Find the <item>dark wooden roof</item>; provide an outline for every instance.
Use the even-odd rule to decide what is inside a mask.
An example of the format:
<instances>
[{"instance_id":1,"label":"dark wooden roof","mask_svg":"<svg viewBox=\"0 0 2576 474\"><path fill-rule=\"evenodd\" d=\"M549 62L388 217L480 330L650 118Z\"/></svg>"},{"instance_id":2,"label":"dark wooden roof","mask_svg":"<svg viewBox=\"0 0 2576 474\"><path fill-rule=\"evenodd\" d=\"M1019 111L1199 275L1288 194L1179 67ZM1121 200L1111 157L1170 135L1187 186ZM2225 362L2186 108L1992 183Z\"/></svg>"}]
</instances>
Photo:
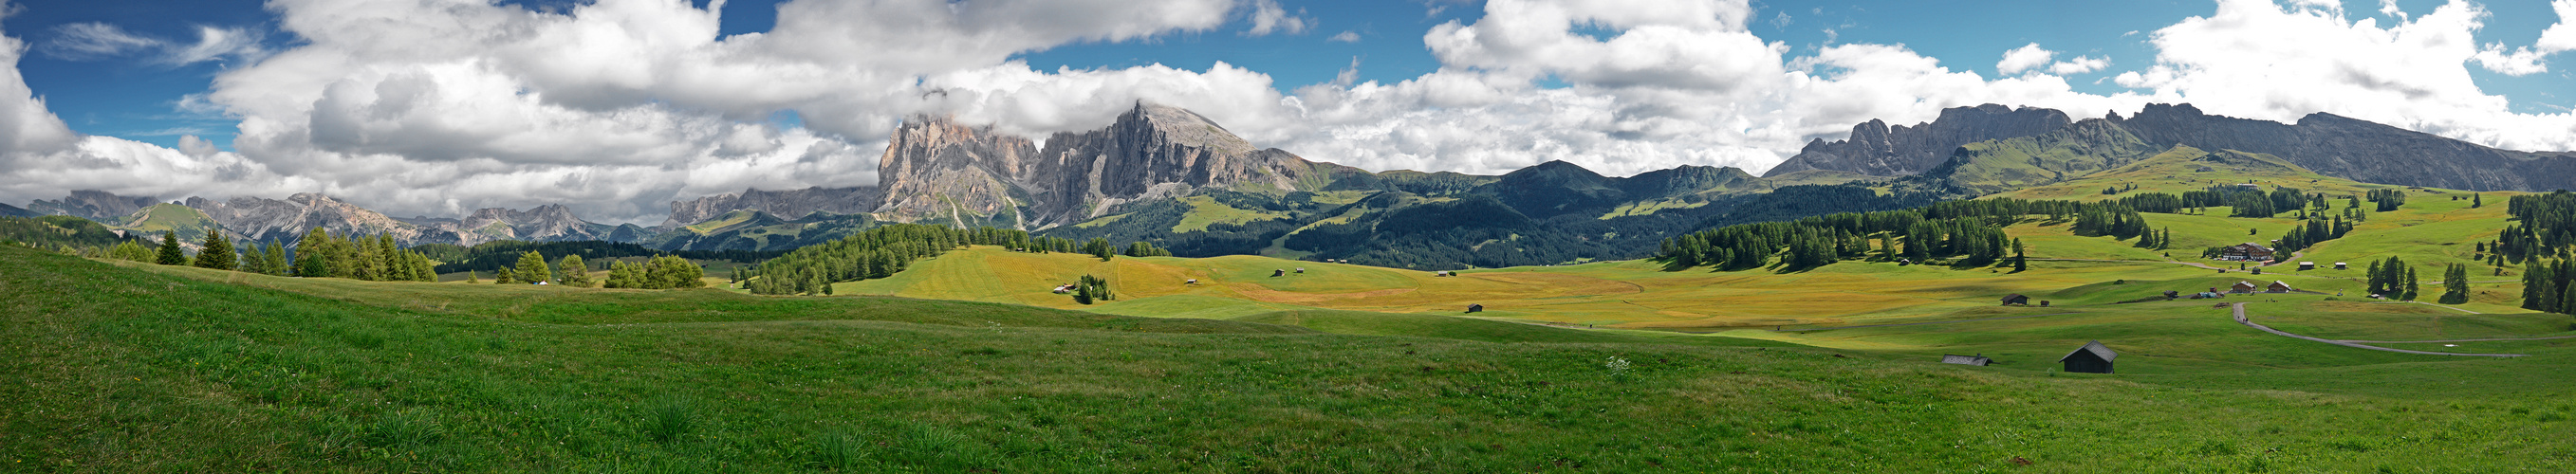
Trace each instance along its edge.
<instances>
[{"instance_id":1,"label":"dark wooden roof","mask_svg":"<svg viewBox=\"0 0 2576 474\"><path fill-rule=\"evenodd\" d=\"M1953 364L1985 366L1991 364L1991 359L1986 357L1965 355L1945 354L1942 360L1943 363Z\"/></svg>"},{"instance_id":2,"label":"dark wooden roof","mask_svg":"<svg viewBox=\"0 0 2576 474\"><path fill-rule=\"evenodd\" d=\"M2058 362L2062 362L2073 357L2077 354L2089 351L2103 361L2113 361L2117 356L2117 354L2103 345L2098 340L2094 340L2062 357Z\"/></svg>"}]
</instances>

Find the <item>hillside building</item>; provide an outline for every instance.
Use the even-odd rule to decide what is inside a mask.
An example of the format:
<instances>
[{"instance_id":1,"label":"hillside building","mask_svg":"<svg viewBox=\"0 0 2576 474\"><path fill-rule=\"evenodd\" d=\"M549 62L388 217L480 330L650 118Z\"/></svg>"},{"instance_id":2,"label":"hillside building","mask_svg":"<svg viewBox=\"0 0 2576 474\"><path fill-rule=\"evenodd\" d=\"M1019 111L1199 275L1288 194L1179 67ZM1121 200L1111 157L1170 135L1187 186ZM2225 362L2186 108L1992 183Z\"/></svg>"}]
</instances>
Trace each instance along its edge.
<instances>
[{"instance_id":1,"label":"hillside building","mask_svg":"<svg viewBox=\"0 0 2576 474\"><path fill-rule=\"evenodd\" d=\"M2256 285L2245 281L2241 281L2231 286L2230 291L2232 293L2246 294L2255 292L2259 287Z\"/></svg>"},{"instance_id":2,"label":"hillside building","mask_svg":"<svg viewBox=\"0 0 2576 474\"><path fill-rule=\"evenodd\" d=\"M2117 354L2103 345L2098 340L2094 340L2062 357L2059 361L2064 364L2064 371L2072 373L2113 373L2113 362Z\"/></svg>"},{"instance_id":3,"label":"hillside building","mask_svg":"<svg viewBox=\"0 0 2576 474\"><path fill-rule=\"evenodd\" d=\"M1969 365L1978 366L1987 366L1993 363L1991 359L1980 355L1965 355L1945 354L1942 359L1942 363L1949 364Z\"/></svg>"},{"instance_id":4,"label":"hillside building","mask_svg":"<svg viewBox=\"0 0 2576 474\"><path fill-rule=\"evenodd\" d=\"M2286 293L2294 290L2293 288L2285 282L2276 280L2266 287L2266 291L2272 293Z\"/></svg>"}]
</instances>

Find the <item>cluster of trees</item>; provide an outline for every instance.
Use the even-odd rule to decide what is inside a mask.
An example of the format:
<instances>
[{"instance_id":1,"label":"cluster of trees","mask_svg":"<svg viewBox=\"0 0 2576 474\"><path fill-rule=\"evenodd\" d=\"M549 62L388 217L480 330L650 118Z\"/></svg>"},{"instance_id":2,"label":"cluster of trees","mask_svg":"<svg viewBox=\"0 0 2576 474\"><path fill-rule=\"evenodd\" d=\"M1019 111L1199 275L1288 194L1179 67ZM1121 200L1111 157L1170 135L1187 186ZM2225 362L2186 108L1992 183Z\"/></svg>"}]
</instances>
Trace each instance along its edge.
<instances>
[{"instance_id":1,"label":"cluster of trees","mask_svg":"<svg viewBox=\"0 0 2576 474\"><path fill-rule=\"evenodd\" d=\"M636 244L595 241L530 242L510 240L488 242L469 247L447 244L426 244L412 247L417 251L441 263L435 268L436 273L480 272L495 273L504 268L515 268L526 253L533 251L545 255L569 256L578 255L590 260L605 260L626 257L646 257L669 255L696 260L721 260L745 263L756 262L781 255L784 251L765 252L741 250L668 252Z\"/></svg>"},{"instance_id":2,"label":"cluster of trees","mask_svg":"<svg viewBox=\"0 0 2576 474\"><path fill-rule=\"evenodd\" d=\"M703 268L684 258L672 255L655 256L643 263L621 261L615 262L610 266L609 274L603 281L605 288L650 289L675 289L704 287ZM830 294L827 286L823 293Z\"/></svg>"},{"instance_id":3,"label":"cluster of trees","mask_svg":"<svg viewBox=\"0 0 2576 474\"><path fill-rule=\"evenodd\" d=\"M2407 196L2403 190L2393 189L2383 189L2379 190L2370 190L2365 193L2365 199L2374 203L2376 212L2387 212L2396 210L2404 204Z\"/></svg>"},{"instance_id":4,"label":"cluster of trees","mask_svg":"<svg viewBox=\"0 0 2576 474\"><path fill-rule=\"evenodd\" d=\"M1158 247L1149 242L1142 241L1132 242L1122 254L1131 257L1164 257L1173 256L1173 253L1168 250Z\"/></svg>"},{"instance_id":5,"label":"cluster of trees","mask_svg":"<svg viewBox=\"0 0 2576 474\"><path fill-rule=\"evenodd\" d=\"M354 236L347 233L335 235L321 227L315 227L295 244L292 266L296 274L305 277L328 277L378 281L435 281L436 275L434 263L423 254L400 247L390 235L380 234L374 237Z\"/></svg>"},{"instance_id":6,"label":"cluster of trees","mask_svg":"<svg viewBox=\"0 0 2576 474\"><path fill-rule=\"evenodd\" d=\"M797 249L762 263L757 272L747 283L749 291L756 294L824 294L832 283L886 277L902 270L915 260L939 255L964 245L999 245L1027 251L1072 251L1070 243L1047 239L1032 239L1026 232L986 227L971 230L919 224L894 224L867 230L830 242Z\"/></svg>"},{"instance_id":7,"label":"cluster of trees","mask_svg":"<svg viewBox=\"0 0 2576 474\"><path fill-rule=\"evenodd\" d=\"M2470 298L2470 292L2467 282L2467 265L2455 263L2447 266L2444 277L2445 293L2436 301L2443 304L2458 304L2467 303Z\"/></svg>"},{"instance_id":8,"label":"cluster of trees","mask_svg":"<svg viewBox=\"0 0 2576 474\"><path fill-rule=\"evenodd\" d=\"M2117 204L2084 206L2076 212L2071 231L2079 235L2102 236L2112 236L2119 239L2124 239L2143 236L2150 232L2145 220L2139 212Z\"/></svg>"},{"instance_id":9,"label":"cluster of trees","mask_svg":"<svg viewBox=\"0 0 2576 474\"><path fill-rule=\"evenodd\" d=\"M2576 260L2559 260L2534 258L2526 262L2522 280L2524 287L2522 308L2564 314L2576 314Z\"/></svg>"},{"instance_id":10,"label":"cluster of trees","mask_svg":"<svg viewBox=\"0 0 2576 474\"><path fill-rule=\"evenodd\" d=\"M2507 203L2507 212L2516 223L2511 224L2487 247L2494 255L2489 262L2500 267L2509 264L2521 264L2537 258L2570 259L2570 246L2576 246L2576 193L2559 191L2547 194L2510 197Z\"/></svg>"},{"instance_id":11,"label":"cluster of trees","mask_svg":"<svg viewBox=\"0 0 2576 474\"><path fill-rule=\"evenodd\" d=\"M0 216L0 242L10 243L87 257L107 257L106 252L117 245L137 241L139 237L125 237L105 226L82 218L70 216L56 216L20 217Z\"/></svg>"},{"instance_id":12,"label":"cluster of trees","mask_svg":"<svg viewBox=\"0 0 2576 474\"><path fill-rule=\"evenodd\" d=\"M2116 202L2037 201L2012 199L1942 202L1907 210L1828 214L1789 221L1738 224L1667 239L1656 256L1676 268L1711 264L1728 271L1768 266L1776 253L1789 268L1808 268L1869 254L1876 239L1875 251L1921 260L1959 256L1961 264L1982 266L2001 262L2009 254L2017 268L2027 268L2018 239L2007 239L2002 228L2029 215L2047 215L2054 219L2074 218L2079 233L2117 236L2123 238L2149 235L2142 217Z\"/></svg>"},{"instance_id":13,"label":"cluster of trees","mask_svg":"<svg viewBox=\"0 0 2576 474\"><path fill-rule=\"evenodd\" d=\"M1106 280L1086 274L1080 277L1071 293L1072 297L1077 303L1087 305L1092 304L1096 301L1109 301L1114 300L1115 296Z\"/></svg>"},{"instance_id":14,"label":"cluster of trees","mask_svg":"<svg viewBox=\"0 0 2576 474\"><path fill-rule=\"evenodd\" d=\"M2283 253L2299 251L2321 242L2342 237L2354 229L2354 224L2344 220L2342 216L2324 217L2320 215L2311 215L2301 227L2290 229L2279 240L2274 251Z\"/></svg>"},{"instance_id":15,"label":"cluster of trees","mask_svg":"<svg viewBox=\"0 0 2576 474\"><path fill-rule=\"evenodd\" d=\"M2416 299L2419 290L2418 281L2414 270L2399 257L2392 256L2385 260L2370 262L2366 272L2367 289L2372 294L2404 301L2411 301Z\"/></svg>"}]
</instances>

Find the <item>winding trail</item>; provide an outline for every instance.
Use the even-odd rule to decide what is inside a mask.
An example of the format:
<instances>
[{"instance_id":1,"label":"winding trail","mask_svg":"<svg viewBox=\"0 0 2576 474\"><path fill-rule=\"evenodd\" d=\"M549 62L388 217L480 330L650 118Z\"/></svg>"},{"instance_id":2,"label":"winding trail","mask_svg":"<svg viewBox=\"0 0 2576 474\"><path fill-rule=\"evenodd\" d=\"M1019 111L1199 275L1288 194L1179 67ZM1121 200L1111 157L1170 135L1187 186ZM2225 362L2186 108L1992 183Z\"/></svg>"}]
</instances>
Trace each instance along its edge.
<instances>
[{"instance_id":1,"label":"winding trail","mask_svg":"<svg viewBox=\"0 0 2576 474\"><path fill-rule=\"evenodd\" d=\"M1925 325L2004 320L2075 314L2080 314L2080 312L2064 312L2058 313L1973 319L1929 322L1867 325L1796 329L1776 329L1772 332L1807 332L1828 330Z\"/></svg>"},{"instance_id":2,"label":"winding trail","mask_svg":"<svg viewBox=\"0 0 2576 474\"><path fill-rule=\"evenodd\" d=\"M2231 303L2234 319L2243 325L2282 336L2349 347L2390 352L2427 355L2493 357L2524 357L2528 354L2453 353L2422 351L2387 348L2360 344L2352 341L2332 340L2294 334L2282 331L2249 321L2245 311L2245 303ZM2441 341L2412 341L2416 342L2443 342Z\"/></svg>"}]
</instances>

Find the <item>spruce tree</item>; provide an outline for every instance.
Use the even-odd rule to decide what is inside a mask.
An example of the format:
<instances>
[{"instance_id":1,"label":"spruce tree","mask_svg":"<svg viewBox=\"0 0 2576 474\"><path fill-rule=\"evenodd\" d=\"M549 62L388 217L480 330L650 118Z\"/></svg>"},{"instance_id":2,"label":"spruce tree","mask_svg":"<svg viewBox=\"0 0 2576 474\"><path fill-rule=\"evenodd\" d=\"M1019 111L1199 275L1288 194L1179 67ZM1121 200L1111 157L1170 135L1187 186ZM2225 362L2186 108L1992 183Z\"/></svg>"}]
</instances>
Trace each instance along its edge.
<instances>
[{"instance_id":1,"label":"spruce tree","mask_svg":"<svg viewBox=\"0 0 2576 474\"><path fill-rule=\"evenodd\" d=\"M184 265L188 264L188 259L175 236L175 232L165 232L163 241L158 251L156 263L163 265Z\"/></svg>"},{"instance_id":2,"label":"spruce tree","mask_svg":"<svg viewBox=\"0 0 2576 474\"><path fill-rule=\"evenodd\" d=\"M2404 279L2405 283L2400 299L2406 301L2413 301L2417 299L2419 287L2416 273L2410 268L2405 269Z\"/></svg>"},{"instance_id":3,"label":"spruce tree","mask_svg":"<svg viewBox=\"0 0 2576 474\"><path fill-rule=\"evenodd\" d=\"M496 276L494 282L497 285L506 285L515 283L515 272L509 267L496 268Z\"/></svg>"},{"instance_id":4,"label":"spruce tree","mask_svg":"<svg viewBox=\"0 0 2576 474\"><path fill-rule=\"evenodd\" d=\"M2467 277L2466 264L2450 264L2446 271L2444 279L2445 292L2438 302L2445 304L2460 304L2468 302L2469 296L2469 289L2466 281Z\"/></svg>"},{"instance_id":5,"label":"spruce tree","mask_svg":"<svg viewBox=\"0 0 2576 474\"><path fill-rule=\"evenodd\" d=\"M471 284L479 284L481 281L476 271L469 269L469 277L466 283Z\"/></svg>"},{"instance_id":6,"label":"spruce tree","mask_svg":"<svg viewBox=\"0 0 2576 474\"><path fill-rule=\"evenodd\" d=\"M282 245L274 240L266 244L263 253L263 257L269 265L265 273L282 276L292 273L290 264Z\"/></svg>"},{"instance_id":7,"label":"spruce tree","mask_svg":"<svg viewBox=\"0 0 2576 474\"><path fill-rule=\"evenodd\" d=\"M543 256L533 249L522 254L516 265L513 275L515 279L531 283L544 282L550 280L551 276L548 265Z\"/></svg>"},{"instance_id":8,"label":"spruce tree","mask_svg":"<svg viewBox=\"0 0 2576 474\"><path fill-rule=\"evenodd\" d=\"M329 244L328 232L322 227L317 226L308 232L297 244L293 257L298 268L299 275L305 277L322 277L329 276L331 266L328 261L326 248Z\"/></svg>"},{"instance_id":9,"label":"spruce tree","mask_svg":"<svg viewBox=\"0 0 2576 474\"><path fill-rule=\"evenodd\" d=\"M2012 241L2012 246L2014 253L2014 272L2022 272L2027 270L2025 248L2020 238L2014 238Z\"/></svg>"}]
</instances>

